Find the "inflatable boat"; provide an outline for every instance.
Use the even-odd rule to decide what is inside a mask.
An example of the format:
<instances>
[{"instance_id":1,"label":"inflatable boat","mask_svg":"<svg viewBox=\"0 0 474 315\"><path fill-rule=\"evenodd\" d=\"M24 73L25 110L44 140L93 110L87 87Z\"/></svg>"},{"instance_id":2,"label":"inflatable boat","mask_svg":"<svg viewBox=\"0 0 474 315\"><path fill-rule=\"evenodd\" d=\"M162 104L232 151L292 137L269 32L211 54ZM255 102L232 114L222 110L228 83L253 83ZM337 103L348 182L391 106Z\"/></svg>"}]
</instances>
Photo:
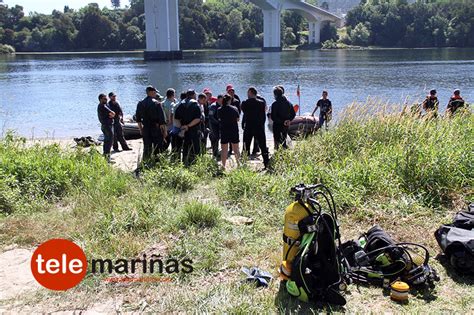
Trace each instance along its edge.
<instances>
[{"instance_id":1,"label":"inflatable boat","mask_svg":"<svg viewBox=\"0 0 474 315\"><path fill-rule=\"evenodd\" d=\"M296 116L294 120L290 124L288 134L293 138L299 137L303 137L311 134L315 132L319 127L319 119L310 115L305 115L303 116Z\"/></svg>"},{"instance_id":2,"label":"inflatable boat","mask_svg":"<svg viewBox=\"0 0 474 315\"><path fill-rule=\"evenodd\" d=\"M288 132L289 136L292 138L304 137L313 133L318 130L319 126L319 119L310 115L303 115L301 116L296 116L294 120L290 124ZM273 133L273 121L268 116L267 122L268 122L267 126L269 131Z\"/></svg>"},{"instance_id":3,"label":"inflatable boat","mask_svg":"<svg viewBox=\"0 0 474 315\"><path fill-rule=\"evenodd\" d=\"M138 125L138 123L134 122L125 122L124 126L123 127L124 135L125 139L129 140L134 139L138 139L142 138Z\"/></svg>"}]
</instances>

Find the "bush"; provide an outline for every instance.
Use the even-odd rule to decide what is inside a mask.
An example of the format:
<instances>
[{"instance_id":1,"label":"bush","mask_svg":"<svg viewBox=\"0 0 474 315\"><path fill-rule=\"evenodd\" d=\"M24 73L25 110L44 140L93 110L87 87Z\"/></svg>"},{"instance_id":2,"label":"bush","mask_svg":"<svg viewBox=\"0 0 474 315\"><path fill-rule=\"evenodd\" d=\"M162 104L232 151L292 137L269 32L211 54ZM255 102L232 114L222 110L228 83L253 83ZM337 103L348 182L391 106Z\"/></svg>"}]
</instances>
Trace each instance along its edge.
<instances>
[{"instance_id":1,"label":"bush","mask_svg":"<svg viewBox=\"0 0 474 315\"><path fill-rule=\"evenodd\" d=\"M0 45L0 55L3 54L14 54L15 52L15 48L9 45L1 44Z\"/></svg>"},{"instance_id":2,"label":"bush","mask_svg":"<svg viewBox=\"0 0 474 315\"><path fill-rule=\"evenodd\" d=\"M12 176L8 177L0 173L0 214L8 214L12 213L16 211L19 204L20 197L20 193Z\"/></svg>"},{"instance_id":3,"label":"bush","mask_svg":"<svg viewBox=\"0 0 474 315\"><path fill-rule=\"evenodd\" d=\"M200 228L211 228L215 226L219 223L221 216L221 210L217 207L211 205L205 204L198 202L191 202L185 204L181 210L178 216L178 226L181 228L185 228L193 226Z\"/></svg>"},{"instance_id":4,"label":"bush","mask_svg":"<svg viewBox=\"0 0 474 315\"><path fill-rule=\"evenodd\" d=\"M370 30L362 23L360 23L356 25L354 29L350 31L350 36L351 42L353 45L366 46L368 45L370 36Z\"/></svg>"},{"instance_id":5,"label":"bush","mask_svg":"<svg viewBox=\"0 0 474 315\"><path fill-rule=\"evenodd\" d=\"M210 155L207 154L198 156L196 160L190 169L193 174L197 176L201 180L210 179L218 176L222 174L219 166L215 158Z\"/></svg>"},{"instance_id":6,"label":"bush","mask_svg":"<svg viewBox=\"0 0 474 315\"><path fill-rule=\"evenodd\" d=\"M16 137L12 133L8 133L0 142L0 177L3 187L8 187L9 192L4 192L3 199L6 200L6 196L19 195L20 200L26 202L37 200L51 201L63 197L69 192L86 188L98 188L105 185L104 192L109 192L114 194L122 192L126 188L125 176L109 166L101 155L95 150L86 151L79 149L72 151L65 151L58 145L27 145L25 139Z\"/></svg>"},{"instance_id":7,"label":"bush","mask_svg":"<svg viewBox=\"0 0 474 315\"><path fill-rule=\"evenodd\" d=\"M157 185L161 187L173 190L178 191L184 192L192 189L198 180L197 176L187 169L180 164L170 164L171 161L165 160L158 163L155 168L149 170L144 173L144 177L145 181L149 184Z\"/></svg>"}]
</instances>

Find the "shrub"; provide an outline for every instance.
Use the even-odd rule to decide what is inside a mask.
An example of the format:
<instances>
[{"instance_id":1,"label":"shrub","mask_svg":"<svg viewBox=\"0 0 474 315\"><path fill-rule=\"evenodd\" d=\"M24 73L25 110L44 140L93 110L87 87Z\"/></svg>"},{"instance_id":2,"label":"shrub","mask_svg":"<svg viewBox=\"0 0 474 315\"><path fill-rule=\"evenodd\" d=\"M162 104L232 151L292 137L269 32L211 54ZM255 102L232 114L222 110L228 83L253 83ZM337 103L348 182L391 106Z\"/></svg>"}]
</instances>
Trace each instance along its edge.
<instances>
[{"instance_id":1,"label":"shrub","mask_svg":"<svg viewBox=\"0 0 474 315\"><path fill-rule=\"evenodd\" d=\"M149 170L144 173L144 177L145 181L149 184L157 185L172 190L184 192L192 189L199 179L189 170L185 168L180 164L177 165L173 164L169 164L169 161L161 161L155 168Z\"/></svg>"},{"instance_id":2,"label":"shrub","mask_svg":"<svg viewBox=\"0 0 474 315\"><path fill-rule=\"evenodd\" d=\"M9 45L1 44L0 45L0 55L3 54L14 54L15 52L15 48Z\"/></svg>"},{"instance_id":3,"label":"shrub","mask_svg":"<svg viewBox=\"0 0 474 315\"><path fill-rule=\"evenodd\" d=\"M45 200L53 200L63 197L69 192L86 188L92 188L96 190L101 186L102 192L116 194L124 191L126 184L125 175L111 168L96 150L87 151L80 149L69 151L64 150L58 145L27 145L25 139L16 137L9 132L0 142L0 175L3 180L8 179L7 184L1 184L9 190L4 196L18 195L22 201Z\"/></svg>"},{"instance_id":4,"label":"shrub","mask_svg":"<svg viewBox=\"0 0 474 315\"><path fill-rule=\"evenodd\" d=\"M205 204L198 202L191 202L185 204L178 215L178 225L180 228L184 228L192 226L200 228L211 228L215 226L219 223L221 216L221 210L217 207L211 205Z\"/></svg>"},{"instance_id":5,"label":"shrub","mask_svg":"<svg viewBox=\"0 0 474 315\"><path fill-rule=\"evenodd\" d=\"M200 180L206 179L210 179L218 176L222 174L222 173L218 164L214 157L206 154L207 155L199 155L195 162L190 169Z\"/></svg>"},{"instance_id":6,"label":"shrub","mask_svg":"<svg viewBox=\"0 0 474 315\"><path fill-rule=\"evenodd\" d=\"M13 177L7 177L0 173L0 214L9 214L15 212L15 211L19 205L20 194Z\"/></svg>"}]
</instances>

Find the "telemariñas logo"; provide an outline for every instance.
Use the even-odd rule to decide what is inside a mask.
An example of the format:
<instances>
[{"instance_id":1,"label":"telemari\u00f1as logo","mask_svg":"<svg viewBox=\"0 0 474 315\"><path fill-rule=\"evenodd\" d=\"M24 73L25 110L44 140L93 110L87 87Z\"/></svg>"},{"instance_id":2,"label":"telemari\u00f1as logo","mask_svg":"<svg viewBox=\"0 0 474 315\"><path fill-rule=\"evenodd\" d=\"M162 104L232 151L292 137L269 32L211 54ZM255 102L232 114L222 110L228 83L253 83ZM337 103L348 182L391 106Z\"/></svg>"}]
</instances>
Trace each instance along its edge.
<instances>
[{"instance_id":1,"label":"telemari\u00f1as logo","mask_svg":"<svg viewBox=\"0 0 474 315\"><path fill-rule=\"evenodd\" d=\"M86 256L81 248L73 242L63 239L52 239L40 245L33 254L31 261L31 269L34 277L39 284L51 290L65 291L78 285L86 275L88 263ZM186 274L193 272L193 261L190 259L179 260L171 258L163 260L159 256L153 255L149 260L144 254L142 259L118 259L114 260L110 259L92 259L91 264L92 274L112 274L125 275L129 273L135 274L136 272L140 272L144 274L170 274L182 272ZM163 282L169 282L170 278L163 279L157 278L143 277L144 281L149 282L152 280ZM112 282L120 282L121 278L112 278ZM141 277L133 280L140 281ZM109 278L105 281L111 281Z\"/></svg>"}]
</instances>

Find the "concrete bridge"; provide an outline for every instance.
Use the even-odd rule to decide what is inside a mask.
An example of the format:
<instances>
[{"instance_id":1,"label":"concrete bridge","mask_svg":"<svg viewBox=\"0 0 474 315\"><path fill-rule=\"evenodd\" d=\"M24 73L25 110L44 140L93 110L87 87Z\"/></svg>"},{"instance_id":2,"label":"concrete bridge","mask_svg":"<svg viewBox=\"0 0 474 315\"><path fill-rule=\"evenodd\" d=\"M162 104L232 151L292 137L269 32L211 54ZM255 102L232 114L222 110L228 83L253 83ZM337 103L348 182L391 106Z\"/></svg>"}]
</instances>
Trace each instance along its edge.
<instances>
[{"instance_id":1,"label":"concrete bridge","mask_svg":"<svg viewBox=\"0 0 474 315\"><path fill-rule=\"evenodd\" d=\"M146 38L146 44L145 59L152 60L181 59L182 55L179 42L179 23L178 0L145 0ZM309 4L302 0L248 0L262 9L264 18L264 42L263 51L281 51L281 26L280 19L282 10L294 10L306 18L309 24L309 43L319 43L321 27L323 23L336 23L338 26L342 24L342 18L334 14L322 9Z\"/></svg>"}]
</instances>

